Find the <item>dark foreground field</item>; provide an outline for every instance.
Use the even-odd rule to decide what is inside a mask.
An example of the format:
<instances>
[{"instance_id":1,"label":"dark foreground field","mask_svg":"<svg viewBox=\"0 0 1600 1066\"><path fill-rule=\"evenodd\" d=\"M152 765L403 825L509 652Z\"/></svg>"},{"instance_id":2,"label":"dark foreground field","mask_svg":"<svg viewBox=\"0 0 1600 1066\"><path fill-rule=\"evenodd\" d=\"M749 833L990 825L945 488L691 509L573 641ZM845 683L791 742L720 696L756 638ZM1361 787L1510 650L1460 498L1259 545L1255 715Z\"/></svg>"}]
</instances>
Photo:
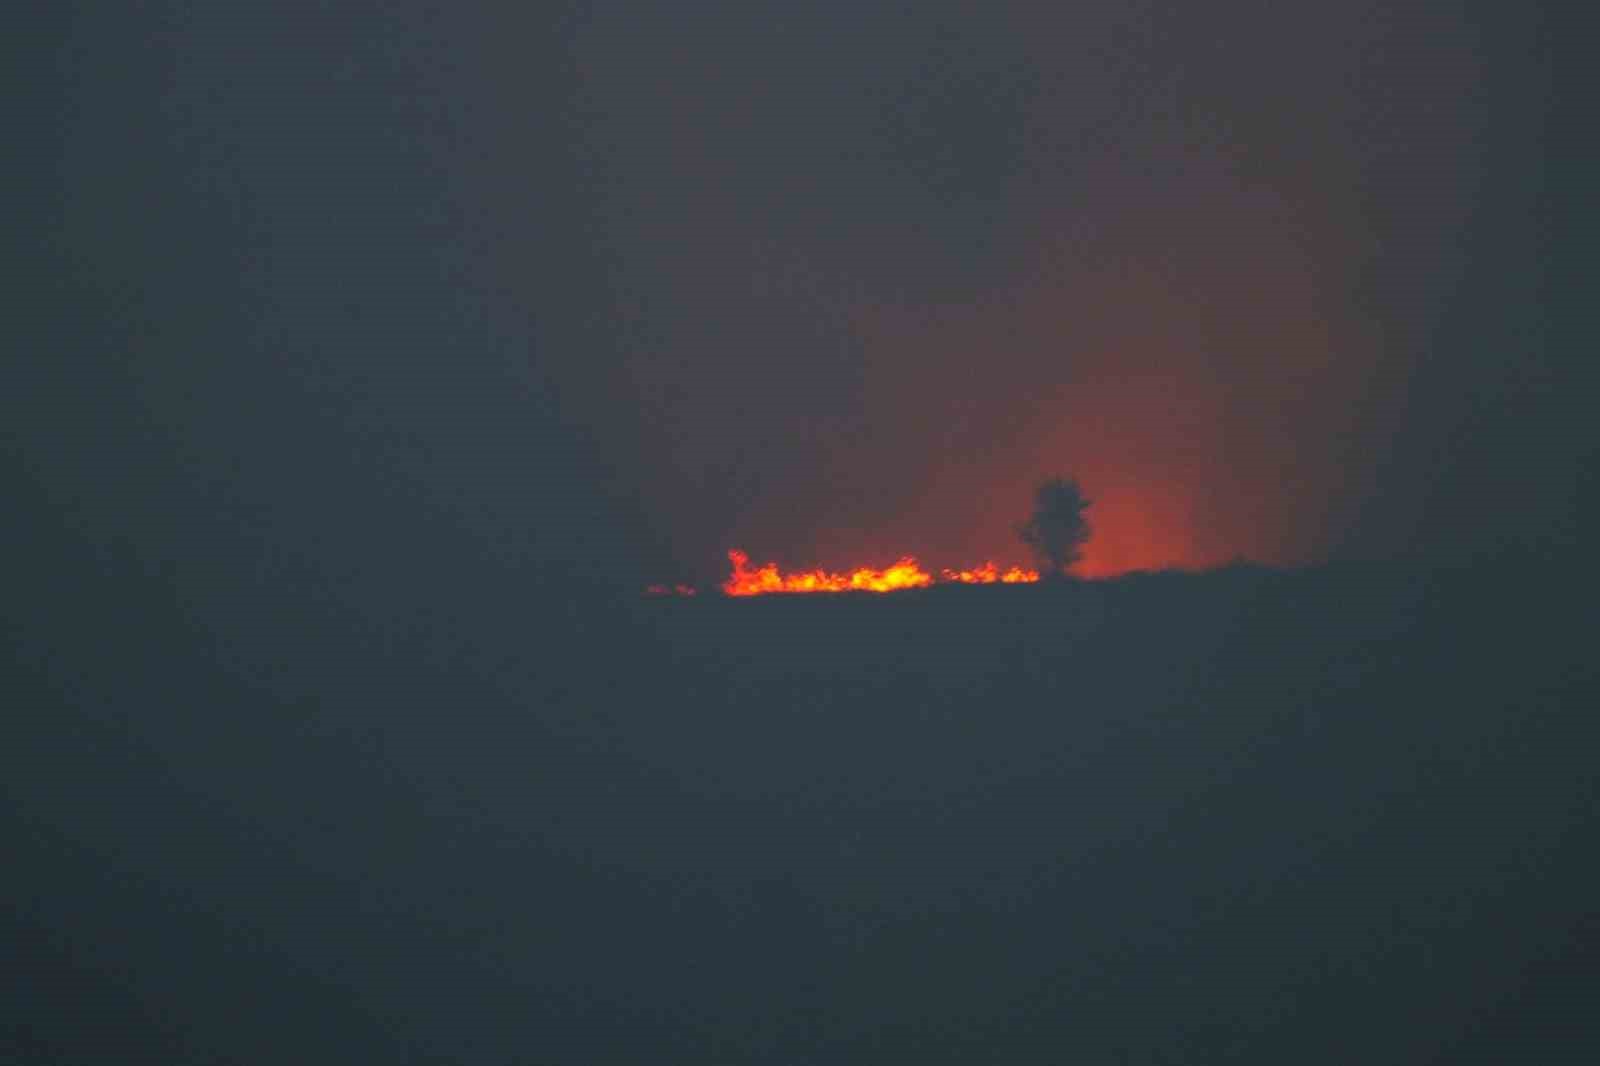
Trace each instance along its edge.
<instances>
[{"instance_id":1,"label":"dark foreground field","mask_svg":"<svg viewBox=\"0 0 1600 1066\"><path fill-rule=\"evenodd\" d=\"M1559 573L1420 575L1376 569L1154 576L1056 588L939 589L887 597L647 601L546 590L432 596L361 615L268 583L176 592L168 576L119 565L122 587L65 590L12 637L22 679L4 727L4 1060L22 1062L911 1064L1596 1062L1600 1025L1590 1017L1600 965L1600 822L1588 611Z\"/></svg>"}]
</instances>

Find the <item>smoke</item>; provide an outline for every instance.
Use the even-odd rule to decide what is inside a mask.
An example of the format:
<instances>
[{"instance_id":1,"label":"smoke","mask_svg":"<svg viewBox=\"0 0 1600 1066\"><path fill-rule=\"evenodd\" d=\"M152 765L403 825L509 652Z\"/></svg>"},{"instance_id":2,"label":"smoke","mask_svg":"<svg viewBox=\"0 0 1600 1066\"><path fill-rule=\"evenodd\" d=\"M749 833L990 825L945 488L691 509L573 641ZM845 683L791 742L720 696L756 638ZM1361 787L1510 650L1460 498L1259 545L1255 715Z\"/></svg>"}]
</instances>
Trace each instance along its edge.
<instances>
[{"instance_id":1,"label":"smoke","mask_svg":"<svg viewBox=\"0 0 1600 1066\"><path fill-rule=\"evenodd\" d=\"M674 23L596 18L575 39L612 293L613 341L625 360L619 395L640 428L630 460L647 472L642 503L665 563L709 581L734 543L791 565L849 568L911 552L937 566L1024 557L1012 532L1038 479L1076 475L1096 502L1085 573L1212 565L1240 557L1287 565L1322 560L1352 541L1404 545L1417 517L1396 504L1407 485L1389 449L1404 435L1413 451L1451 432L1448 415L1413 426L1418 371L1452 314L1467 264L1460 235L1482 211L1483 45L1477 26L1453 9L1165 14L1119 5L1044 16L1006 8L981 21L932 8L914 20L867 9L847 24L817 11L779 23L720 11L715 41Z\"/></svg>"}]
</instances>

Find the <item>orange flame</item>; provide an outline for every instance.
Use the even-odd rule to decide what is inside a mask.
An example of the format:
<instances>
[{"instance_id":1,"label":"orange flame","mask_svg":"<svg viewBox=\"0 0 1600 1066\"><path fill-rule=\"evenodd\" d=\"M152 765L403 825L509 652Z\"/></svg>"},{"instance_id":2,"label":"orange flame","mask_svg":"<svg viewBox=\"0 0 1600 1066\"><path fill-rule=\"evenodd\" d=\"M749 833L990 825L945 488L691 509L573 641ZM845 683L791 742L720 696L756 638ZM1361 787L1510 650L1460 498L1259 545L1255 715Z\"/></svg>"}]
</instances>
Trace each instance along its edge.
<instances>
[{"instance_id":1,"label":"orange flame","mask_svg":"<svg viewBox=\"0 0 1600 1066\"><path fill-rule=\"evenodd\" d=\"M1027 570L1014 566L1003 572L999 571L995 563L991 561L974 570L958 570L944 569L941 573L940 582L970 584L991 584L996 583L1013 584L1038 582L1039 572L1032 570Z\"/></svg>"},{"instance_id":2,"label":"orange flame","mask_svg":"<svg viewBox=\"0 0 1600 1066\"><path fill-rule=\"evenodd\" d=\"M1011 584L1039 581L1038 572L1013 567L1003 572L991 561L974 570L943 570L937 579L922 569L914 556L905 556L886 569L861 568L845 573L816 570L784 574L774 562L750 569L748 554L733 549L728 554L734 571L721 587L727 596L751 596L772 593L802 593L856 591L888 592L903 589L928 587L936 583L986 584L999 583Z\"/></svg>"}]
</instances>

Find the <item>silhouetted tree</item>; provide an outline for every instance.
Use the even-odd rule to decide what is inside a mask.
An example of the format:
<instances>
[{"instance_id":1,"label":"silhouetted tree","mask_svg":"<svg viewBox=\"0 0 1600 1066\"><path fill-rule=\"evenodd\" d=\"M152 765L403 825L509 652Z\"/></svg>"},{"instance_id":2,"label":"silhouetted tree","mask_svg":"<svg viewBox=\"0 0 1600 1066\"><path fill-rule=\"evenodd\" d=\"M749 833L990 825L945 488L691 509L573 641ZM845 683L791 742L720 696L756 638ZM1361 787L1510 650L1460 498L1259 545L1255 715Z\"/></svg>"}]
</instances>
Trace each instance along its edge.
<instances>
[{"instance_id":1,"label":"silhouetted tree","mask_svg":"<svg viewBox=\"0 0 1600 1066\"><path fill-rule=\"evenodd\" d=\"M1030 519L1018 527L1018 535L1033 551L1040 563L1043 577L1060 577L1081 558L1081 548L1089 538L1091 530L1085 512L1092 502L1086 498L1075 480L1056 476L1040 484L1036 490L1034 511Z\"/></svg>"}]
</instances>

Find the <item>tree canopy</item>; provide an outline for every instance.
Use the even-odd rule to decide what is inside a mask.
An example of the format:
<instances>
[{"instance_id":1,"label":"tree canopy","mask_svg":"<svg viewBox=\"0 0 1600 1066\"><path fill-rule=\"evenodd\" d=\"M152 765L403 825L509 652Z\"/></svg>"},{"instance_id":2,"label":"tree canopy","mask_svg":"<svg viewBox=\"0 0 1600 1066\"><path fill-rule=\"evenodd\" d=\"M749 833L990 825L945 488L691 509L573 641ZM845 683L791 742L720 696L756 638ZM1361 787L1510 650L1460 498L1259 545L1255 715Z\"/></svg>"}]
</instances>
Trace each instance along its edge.
<instances>
[{"instance_id":1,"label":"tree canopy","mask_svg":"<svg viewBox=\"0 0 1600 1066\"><path fill-rule=\"evenodd\" d=\"M1041 565L1041 572L1048 577L1061 577L1081 558L1082 546L1089 540L1091 528L1085 513L1092 502L1084 494L1074 479L1058 476L1042 482L1036 489L1034 510L1030 518L1017 528L1018 536L1031 548Z\"/></svg>"}]
</instances>

